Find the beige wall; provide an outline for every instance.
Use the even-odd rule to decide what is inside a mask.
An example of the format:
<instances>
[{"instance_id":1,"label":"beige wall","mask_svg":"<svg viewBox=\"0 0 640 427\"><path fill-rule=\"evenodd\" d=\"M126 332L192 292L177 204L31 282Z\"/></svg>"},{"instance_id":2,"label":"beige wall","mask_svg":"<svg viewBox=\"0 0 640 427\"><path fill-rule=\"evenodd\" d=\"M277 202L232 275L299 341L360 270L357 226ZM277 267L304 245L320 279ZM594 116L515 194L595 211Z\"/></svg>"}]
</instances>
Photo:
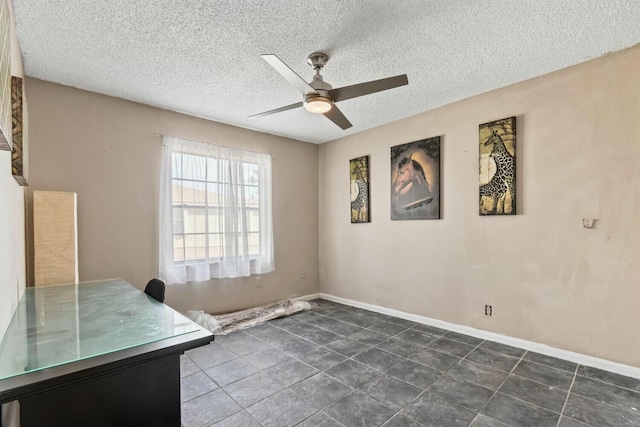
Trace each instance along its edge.
<instances>
[{"instance_id":1,"label":"beige wall","mask_svg":"<svg viewBox=\"0 0 640 427\"><path fill-rule=\"evenodd\" d=\"M320 292L511 336L640 367L640 107L640 46L596 60L320 146ZM429 221L390 221L390 146L442 135L442 219ZM517 115L518 215L509 217L478 217L478 124ZM372 224L351 224L349 218L349 159L370 154ZM582 218L597 218L594 229L583 228ZM484 317L484 304L493 304L493 317Z\"/></svg>"},{"instance_id":2,"label":"beige wall","mask_svg":"<svg viewBox=\"0 0 640 427\"><path fill-rule=\"evenodd\" d=\"M30 189L73 191L78 192L80 272L81 281L120 276L141 287L157 273L157 192L161 143L155 132L274 154L274 200L276 272L257 278L169 287L167 302L180 310L193 309L222 312L287 297L318 292L322 292L520 338L640 367L640 341L635 327L640 323L640 215L640 48L635 48L320 146L262 134L36 80L27 79L30 114ZM389 221L390 146L438 135L442 135L442 218L436 221ZM513 217L478 217L478 124L513 115L518 116L518 215ZM371 155L372 223L351 225L349 221L348 159L363 155ZM597 218L595 229L582 228L582 218ZM493 317L484 317L484 304L493 304Z\"/></svg>"},{"instance_id":3,"label":"beige wall","mask_svg":"<svg viewBox=\"0 0 640 427\"><path fill-rule=\"evenodd\" d=\"M318 292L318 149L316 145L251 131L33 79L27 79L30 116L30 190L76 191L78 200L79 267L80 281L121 277L143 289L147 281L158 274L158 212L161 139L156 133L273 154L273 207L276 272L255 277L167 287L167 303L179 310L200 309L214 313L249 307L289 297Z\"/></svg>"},{"instance_id":4,"label":"beige wall","mask_svg":"<svg viewBox=\"0 0 640 427\"><path fill-rule=\"evenodd\" d=\"M0 337L3 336L26 285L25 255L24 198L25 191L24 187L20 187L12 175L11 168L11 153L7 151L0 151ZM10 28L11 72L13 76L23 77L21 56L16 35L12 4L10 0L7 2L11 13Z\"/></svg>"},{"instance_id":5,"label":"beige wall","mask_svg":"<svg viewBox=\"0 0 640 427\"><path fill-rule=\"evenodd\" d=\"M11 172L11 152L5 151L0 151L0 341L4 334L26 286L25 223L25 187L20 187ZM10 40L11 72L13 76L23 77L22 58L16 34L15 21L13 15L12 0L6 0L10 11ZM0 410L0 424L6 426L18 426L19 410L17 405L5 404Z\"/></svg>"},{"instance_id":6,"label":"beige wall","mask_svg":"<svg viewBox=\"0 0 640 427\"><path fill-rule=\"evenodd\" d=\"M24 290L26 280L25 275L24 219L24 189L18 185L11 173L11 153L7 151L0 151L0 295L0 341L9 324L14 311Z\"/></svg>"}]
</instances>

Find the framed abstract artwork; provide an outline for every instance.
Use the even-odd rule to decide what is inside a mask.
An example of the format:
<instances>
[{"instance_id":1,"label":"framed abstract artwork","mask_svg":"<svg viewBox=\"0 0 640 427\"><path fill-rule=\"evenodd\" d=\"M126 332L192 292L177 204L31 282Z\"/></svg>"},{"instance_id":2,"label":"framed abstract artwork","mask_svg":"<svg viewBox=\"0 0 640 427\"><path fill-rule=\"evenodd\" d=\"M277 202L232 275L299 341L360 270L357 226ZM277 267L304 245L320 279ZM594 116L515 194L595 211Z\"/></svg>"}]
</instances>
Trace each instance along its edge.
<instances>
[{"instance_id":1,"label":"framed abstract artwork","mask_svg":"<svg viewBox=\"0 0 640 427\"><path fill-rule=\"evenodd\" d=\"M368 155L349 160L350 170L350 184L351 206L351 223L367 223L371 221L370 212L369 185L369 159Z\"/></svg>"},{"instance_id":2,"label":"framed abstract artwork","mask_svg":"<svg viewBox=\"0 0 640 427\"><path fill-rule=\"evenodd\" d=\"M391 147L391 220L407 220L440 219L440 162L441 140L439 136Z\"/></svg>"},{"instance_id":3,"label":"framed abstract artwork","mask_svg":"<svg viewBox=\"0 0 640 427\"><path fill-rule=\"evenodd\" d=\"M511 117L479 125L479 215L516 215L516 117Z\"/></svg>"},{"instance_id":4,"label":"framed abstract artwork","mask_svg":"<svg viewBox=\"0 0 640 427\"><path fill-rule=\"evenodd\" d=\"M12 90L11 94L12 116L12 173L17 182L22 186L27 186L27 181L26 172L27 166L26 162L27 136L27 117L26 100L24 96L23 79L18 77L12 77Z\"/></svg>"},{"instance_id":5,"label":"framed abstract artwork","mask_svg":"<svg viewBox=\"0 0 640 427\"><path fill-rule=\"evenodd\" d=\"M12 120L11 97L11 79L10 56L10 35L9 31L10 19L8 6L6 0L0 0L0 75L0 150L11 151L12 137Z\"/></svg>"}]
</instances>

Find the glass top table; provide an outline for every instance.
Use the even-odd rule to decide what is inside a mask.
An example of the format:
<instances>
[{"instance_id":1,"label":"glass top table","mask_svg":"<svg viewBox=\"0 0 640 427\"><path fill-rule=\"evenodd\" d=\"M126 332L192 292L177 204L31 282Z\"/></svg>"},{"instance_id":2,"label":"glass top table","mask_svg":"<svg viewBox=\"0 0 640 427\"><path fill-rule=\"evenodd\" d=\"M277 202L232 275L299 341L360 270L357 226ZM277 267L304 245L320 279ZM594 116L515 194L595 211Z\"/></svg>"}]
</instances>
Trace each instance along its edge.
<instances>
[{"instance_id":1,"label":"glass top table","mask_svg":"<svg viewBox=\"0 0 640 427\"><path fill-rule=\"evenodd\" d=\"M0 381L10 378L80 361L189 334L202 335L203 329L166 305L148 296L124 280L110 280L34 288L27 288L0 345Z\"/></svg>"}]
</instances>

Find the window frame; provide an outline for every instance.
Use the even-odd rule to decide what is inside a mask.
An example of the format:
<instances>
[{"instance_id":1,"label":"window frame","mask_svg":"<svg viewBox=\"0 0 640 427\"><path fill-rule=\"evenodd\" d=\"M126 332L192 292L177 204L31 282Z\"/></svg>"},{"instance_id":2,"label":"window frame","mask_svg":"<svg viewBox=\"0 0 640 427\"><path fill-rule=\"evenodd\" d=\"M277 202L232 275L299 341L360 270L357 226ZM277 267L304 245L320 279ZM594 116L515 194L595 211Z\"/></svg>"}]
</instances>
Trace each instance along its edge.
<instances>
[{"instance_id":1,"label":"window frame","mask_svg":"<svg viewBox=\"0 0 640 427\"><path fill-rule=\"evenodd\" d=\"M272 185L272 155L197 142L164 135L160 181L159 245L159 277L169 283L183 283L221 278L247 277L254 274L264 274L275 270L273 240ZM204 240L198 251L188 254L187 240L192 235ZM179 166L174 165L174 155L184 155ZM181 226L177 227L174 218L177 211L181 216ZM196 216L186 217L183 213L186 209L197 212ZM191 187L195 190L190 196L185 196L185 188ZM224 212L231 207L235 207L239 210L235 213ZM180 196L175 198L174 185L179 188ZM195 156L186 163L182 163L187 156ZM190 167L193 172L185 173L184 166ZM218 198L217 203L212 203L210 197ZM198 214L200 218L189 224ZM189 229L188 224L199 225ZM180 238L182 245L174 244ZM213 242L213 237L222 241ZM223 215L215 215L216 210ZM201 194L195 193L196 188Z\"/></svg>"}]
</instances>

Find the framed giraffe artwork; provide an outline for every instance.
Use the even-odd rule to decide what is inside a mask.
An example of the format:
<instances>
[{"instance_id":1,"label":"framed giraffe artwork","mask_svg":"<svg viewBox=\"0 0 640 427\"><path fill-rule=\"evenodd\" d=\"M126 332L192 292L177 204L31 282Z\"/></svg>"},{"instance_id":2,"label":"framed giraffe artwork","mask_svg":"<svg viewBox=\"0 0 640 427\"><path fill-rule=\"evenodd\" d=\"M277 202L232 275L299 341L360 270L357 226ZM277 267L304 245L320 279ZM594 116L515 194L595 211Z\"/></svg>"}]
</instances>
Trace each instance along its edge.
<instances>
[{"instance_id":1,"label":"framed giraffe artwork","mask_svg":"<svg viewBox=\"0 0 640 427\"><path fill-rule=\"evenodd\" d=\"M511 117L479 125L479 215L516 215L516 117Z\"/></svg>"},{"instance_id":2,"label":"framed giraffe artwork","mask_svg":"<svg viewBox=\"0 0 640 427\"><path fill-rule=\"evenodd\" d=\"M441 140L439 136L391 147L391 220L417 220L440 219L440 162Z\"/></svg>"},{"instance_id":3,"label":"framed giraffe artwork","mask_svg":"<svg viewBox=\"0 0 640 427\"><path fill-rule=\"evenodd\" d=\"M369 187L369 156L363 156L350 160L350 174L351 214L351 223L367 223L371 221L370 210Z\"/></svg>"}]
</instances>

